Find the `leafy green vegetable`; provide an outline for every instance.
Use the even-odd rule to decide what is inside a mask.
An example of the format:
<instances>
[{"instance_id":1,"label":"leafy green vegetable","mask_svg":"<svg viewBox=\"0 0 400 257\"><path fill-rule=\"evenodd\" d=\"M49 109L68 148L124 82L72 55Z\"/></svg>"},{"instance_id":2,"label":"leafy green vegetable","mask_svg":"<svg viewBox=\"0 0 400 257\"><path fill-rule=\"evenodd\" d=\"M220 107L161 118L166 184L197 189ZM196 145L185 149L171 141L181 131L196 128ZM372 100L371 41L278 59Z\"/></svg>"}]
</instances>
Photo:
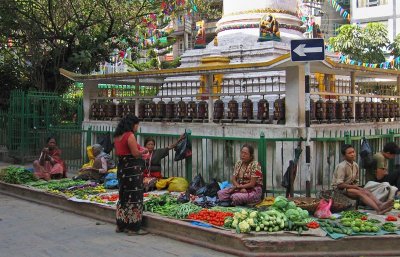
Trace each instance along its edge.
<instances>
[{"instance_id":1,"label":"leafy green vegetable","mask_svg":"<svg viewBox=\"0 0 400 257\"><path fill-rule=\"evenodd\" d=\"M285 197L281 196L277 196L275 199L274 204L273 202L272 207L277 209L281 211L285 211L289 203L289 202Z\"/></svg>"},{"instance_id":2,"label":"leafy green vegetable","mask_svg":"<svg viewBox=\"0 0 400 257\"><path fill-rule=\"evenodd\" d=\"M37 179L31 171L26 170L22 167L18 167L10 166L8 167L2 171L1 180L2 180L7 183L14 184L24 184L32 181L36 181Z\"/></svg>"}]
</instances>

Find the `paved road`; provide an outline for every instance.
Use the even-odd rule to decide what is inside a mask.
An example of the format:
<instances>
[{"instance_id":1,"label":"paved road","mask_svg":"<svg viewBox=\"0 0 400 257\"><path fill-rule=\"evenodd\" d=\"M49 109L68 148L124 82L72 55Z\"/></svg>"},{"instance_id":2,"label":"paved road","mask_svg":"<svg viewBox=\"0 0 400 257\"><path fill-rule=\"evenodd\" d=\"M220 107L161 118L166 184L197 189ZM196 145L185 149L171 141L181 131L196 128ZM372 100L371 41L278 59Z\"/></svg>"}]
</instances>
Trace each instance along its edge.
<instances>
[{"instance_id":1,"label":"paved road","mask_svg":"<svg viewBox=\"0 0 400 257\"><path fill-rule=\"evenodd\" d=\"M128 257L168 257L172 256L203 257L223 256L230 257L230 255L150 234L143 236L130 236L115 233L113 224L101 222L67 212L0 194L0 257L78 257L82 256L87 257Z\"/></svg>"}]
</instances>

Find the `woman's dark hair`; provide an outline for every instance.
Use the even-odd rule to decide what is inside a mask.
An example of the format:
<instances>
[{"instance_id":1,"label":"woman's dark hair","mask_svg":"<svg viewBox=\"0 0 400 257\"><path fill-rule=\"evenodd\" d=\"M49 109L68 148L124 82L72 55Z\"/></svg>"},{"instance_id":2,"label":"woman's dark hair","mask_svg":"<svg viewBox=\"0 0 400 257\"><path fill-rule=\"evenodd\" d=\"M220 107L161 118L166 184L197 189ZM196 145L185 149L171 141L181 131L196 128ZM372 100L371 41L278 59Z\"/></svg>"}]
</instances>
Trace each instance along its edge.
<instances>
[{"instance_id":1,"label":"woman's dark hair","mask_svg":"<svg viewBox=\"0 0 400 257\"><path fill-rule=\"evenodd\" d=\"M149 137L145 138L144 142L144 146L146 146L148 142L153 142L155 145L155 139L152 137Z\"/></svg>"},{"instance_id":2,"label":"woman's dark hair","mask_svg":"<svg viewBox=\"0 0 400 257\"><path fill-rule=\"evenodd\" d=\"M133 132L133 126L137 124L139 124L139 120L136 116L132 114L129 114L122 118L118 124L114 133L114 137L116 137L120 136L126 132Z\"/></svg>"},{"instance_id":3,"label":"woman's dark hair","mask_svg":"<svg viewBox=\"0 0 400 257\"><path fill-rule=\"evenodd\" d=\"M398 154L399 152L399 146L394 142L389 142L384 145L383 152L391 154Z\"/></svg>"},{"instance_id":4,"label":"woman's dark hair","mask_svg":"<svg viewBox=\"0 0 400 257\"><path fill-rule=\"evenodd\" d=\"M244 148L247 148L249 151L251 158L252 162L255 158L254 155L254 147L251 145L246 143L242 145L241 150Z\"/></svg>"},{"instance_id":5,"label":"woman's dark hair","mask_svg":"<svg viewBox=\"0 0 400 257\"><path fill-rule=\"evenodd\" d=\"M345 155L347 150L347 149L351 148L355 148L351 145L349 144L345 144L341 147L341 151L342 155Z\"/></svg>"},{"instance_id":6,"label":"woman's dark hair","mask_svg":"<svg viewBox=\"0 0 400 257\"><path fill-rule=\"evenodd\" d=\"M53 139L57 142L56 138L53 136L49 136L46 140L47 145L51 139Z\"/></svg>"}]
</instances>

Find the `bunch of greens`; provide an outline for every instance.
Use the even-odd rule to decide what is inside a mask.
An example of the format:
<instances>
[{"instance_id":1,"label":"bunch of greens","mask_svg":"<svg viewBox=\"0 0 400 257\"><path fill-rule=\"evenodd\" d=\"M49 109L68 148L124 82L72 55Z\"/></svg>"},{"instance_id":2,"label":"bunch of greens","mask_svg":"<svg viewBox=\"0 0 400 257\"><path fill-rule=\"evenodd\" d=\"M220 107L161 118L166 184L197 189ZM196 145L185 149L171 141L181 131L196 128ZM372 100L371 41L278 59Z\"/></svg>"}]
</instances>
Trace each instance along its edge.
<instances>
[{"instance_id":1,"label":"bunch of greens","mask_svg":"<svg viewBox=\"0 0 400 257\"><path fill-rule=\"evenodd\" d=\"M75 186L79 186L84 185L88 182L80 180L73 180L69 178L66 178L59 180L43 181L39 181L27 183L27 185L40 189L47 190L56 190L63 191Z\"/></svg>"},{"instance_id":2,"label":"bunch of greens","mask_svg":"<svg viewBox=\"0 0 400 257\"><path fill-rule=\"evenodd\" d=\"M18 167L10 166L2 170L0 178L3 181L7 183L14 184L24 184L32 181L36 181L37 179L33 174L31 171L26 170L22 167Z\"/></svg>"}]
</instances>

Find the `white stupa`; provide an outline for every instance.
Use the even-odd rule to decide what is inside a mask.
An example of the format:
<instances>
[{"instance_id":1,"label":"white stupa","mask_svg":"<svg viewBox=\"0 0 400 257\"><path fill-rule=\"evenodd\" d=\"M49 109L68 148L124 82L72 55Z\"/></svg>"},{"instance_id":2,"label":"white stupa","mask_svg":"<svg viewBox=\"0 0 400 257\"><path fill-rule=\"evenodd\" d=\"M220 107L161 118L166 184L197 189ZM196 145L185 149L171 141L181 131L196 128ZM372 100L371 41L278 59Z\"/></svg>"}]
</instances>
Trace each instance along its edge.
<instances>
[{"instance_id":1,"label":"white stupa","mask_svg":"<svg viewBox=\"0 0 400 257\"><path fill-rule=\"evenodd\" d=\"M214 45L213 41L209 43L205 49L194 49L186 51L181 57L181 67L196 67L202 65L202 60L207 57L224 58L230 63L250 63L265 62L276 58L289 52L290 48L290 40L303 38L303 31L301 27L302 22L298 17L298 0L223 0L223 16L217 23L217 35L218 45ZM278 84L278 79L275 79L275 83L271 80L264 90L270 91L285 90L285 71L273 71L269 72L224 74L224 79L234 79L243 80L256 79L268 76L280 77ZM258 42L260 31L259 27L261 19L268 14L272 14L278 22L281 42L271 41ZM186 77L168 77L165 82L174 84L174 81L198 81L201 76L190 76ZM179 83L175 84L177 85L168 87L168 93L160 92L160 95L179 95L180 92L185 93L185 88L181 88ZM278 95L269 95L265 97L270 103L270 107ZM258 101L261 96L255 95L251 95L249 98L254 101ZM221 96L221 100L227 102L232 98ZM239 102L243 101L244 96L235 97ZM183 98L188 101L192 98Z\"/></svg>"},{"instance_id":2,"label":"white stupa","mask_svg":"<svg viewBox=\"0 0 400 257\"><path fill-rule=\"evenodd\" d=\"M199 49L186 51L182 56L182 63L181 67L191 67L199 65L201 58L214 55L222 55L231 59L230 63L244 63L268 61L288 52L290 40L295 39L303 38L303 30L301 27L301 21L298 17L298 0L223 0L223 16L217 23L217 32L218 46L214 46L213 42L209 43L206 49ZM281 42L270 41L266 42L258 42L259 34L259 26L261 18L267 14L271 14L275 17L279 24Z\"/></svg>"},{"instance_id":3,"label":"white stupa","mask_svg":"<svg viewBox=\"0 0 400 257\"><path fill-rule=\"evenodd\" d=\"M217 28L219 45L223 46L235 44L250 45L248 44L256 43L259 36L259 24L262 17L269 13L273 15L279 23L282 42L287 43L292 39L303 37L300 26L301 22L297 15L298 9L297 0L272 0L268 1L264 0L236 0L232 1L224 1L223 10L223 17L217 24Z\"/></svg>"}]
</instances>

